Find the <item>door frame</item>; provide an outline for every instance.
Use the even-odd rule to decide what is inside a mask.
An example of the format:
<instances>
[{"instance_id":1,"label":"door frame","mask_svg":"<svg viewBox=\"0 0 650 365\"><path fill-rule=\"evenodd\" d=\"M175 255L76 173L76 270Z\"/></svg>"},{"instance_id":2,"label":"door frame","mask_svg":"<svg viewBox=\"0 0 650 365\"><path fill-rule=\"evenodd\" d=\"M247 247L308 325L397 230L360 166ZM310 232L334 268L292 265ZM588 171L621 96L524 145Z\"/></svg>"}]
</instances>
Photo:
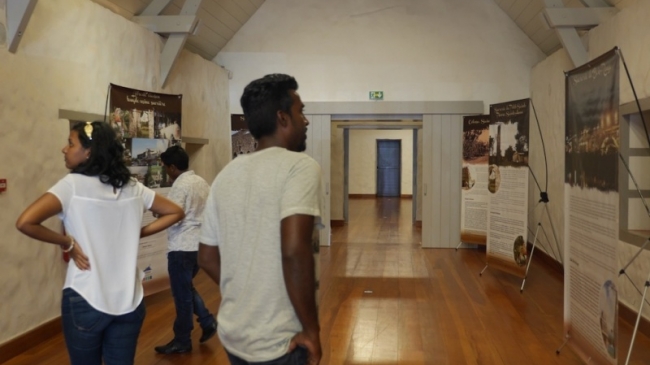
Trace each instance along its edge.
<instances>
[{"instance_id":1,"label":"door frame","mask_svg":"<svg viewBox=\"0 0 650 365\"><path fill-rule=\"evenodd\" d=\"M458 155L457 169L460 170L460 141L462 129L462 116L482 114L485 110L483 101L414 101L348 102L344 101L324 102L306 102L305 104L305 114L329 115L330 120L376 120L419 119L423 121L423 128L422 217L422 247L447 247L454 237L459 237L453 243L454 247L460 239L460 209L454 205L460 205L460 174L453 177L453 183L443 184L434 180L434 176L439 180L445 173L450 174L451 165L443 165L439 159L445 158L456 163L456 155ZM449 224L441 224L435 212L458 211L458 215L448 214ZM448 186L453 195L442 200L439 186ZM441 137L445 130L458 137L458 145L453 147L449 136ZM428 162L426 152L430 152L431 157L434 161ZM459 117L461 121L460 127L454 121ZM344 201L348 188L344 187ZM444 239L450 242L442 242Z\"/></svg>"}]
</instances>

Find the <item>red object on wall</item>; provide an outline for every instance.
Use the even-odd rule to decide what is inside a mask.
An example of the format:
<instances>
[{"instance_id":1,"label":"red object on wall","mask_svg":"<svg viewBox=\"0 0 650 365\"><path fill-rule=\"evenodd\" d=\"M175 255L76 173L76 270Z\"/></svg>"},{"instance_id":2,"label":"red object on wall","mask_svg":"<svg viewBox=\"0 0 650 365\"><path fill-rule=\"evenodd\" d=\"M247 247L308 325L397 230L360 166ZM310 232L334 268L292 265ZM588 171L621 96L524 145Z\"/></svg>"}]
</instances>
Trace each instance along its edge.
<instances>
[{"instance_id":1,"label":"red object on wall","mask_svg":"<svg viewBox=\"0 0 650 365\"><path fill-rule=\"evenodd\" d=\"M6 191L7 189L7 183L6 179L0 179L0 193L2 193Z\"/></svg>"}]
</instances>

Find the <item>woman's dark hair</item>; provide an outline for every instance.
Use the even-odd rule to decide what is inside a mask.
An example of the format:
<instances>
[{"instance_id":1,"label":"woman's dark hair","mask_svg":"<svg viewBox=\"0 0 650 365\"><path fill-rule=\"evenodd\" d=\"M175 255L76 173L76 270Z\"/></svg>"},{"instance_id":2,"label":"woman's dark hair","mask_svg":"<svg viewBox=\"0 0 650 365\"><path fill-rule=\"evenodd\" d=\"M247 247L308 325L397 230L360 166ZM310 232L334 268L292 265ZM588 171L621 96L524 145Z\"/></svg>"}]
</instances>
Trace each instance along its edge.
<instances>
[{"instance_id":1,"label":"woman's dark hair","mask_svg":"<svg viewBox=\"0 0 650 365\"><path fill-rule=\"evenodd\" d=\"M169 166L174 165L178 170L183 171L187 170L189 166L189 158L186 152L182 147L178 146L170 146L166 151L162 153L160 157L163 164Z\"/></svg>"},{"instance_id":2,"label":"woman's dark hair","mask_svg":"<svg viewBox=\"0 0 650 365\"><path fill-rule=\"evenodd\" d=\"M84 148L90 148L90 154L88 160L80 164L71 171L71 173L77 173L89 176L98 176L102 183L109 184L116 188L120 188L127 184L131 179L131 175L124 161L124 148L120 140L118 140L115 132L108 123L99 121L91 122L92 132L85 122L81 122L74 125L71 130L77 131L79 141ZM91 137L88 136L86 130L91 133Z\"/></svg>"},{"instance_id":3,"label":"woman's dark hair","mask_svg":"<svg viewBox=\"0 0 650 365\"><path fill-rule=\"evenodd\" d=\"M276 129L276 114L278 110L290 113L290 109L292 105L293 101L289 91L298 89L297 81L291 76L283 74L271 74L253 81L246 86L242 95L240 101L248 127L249 131L254 138L259 140L261 137L273 134Z\"/></svg>"}]
</instances>

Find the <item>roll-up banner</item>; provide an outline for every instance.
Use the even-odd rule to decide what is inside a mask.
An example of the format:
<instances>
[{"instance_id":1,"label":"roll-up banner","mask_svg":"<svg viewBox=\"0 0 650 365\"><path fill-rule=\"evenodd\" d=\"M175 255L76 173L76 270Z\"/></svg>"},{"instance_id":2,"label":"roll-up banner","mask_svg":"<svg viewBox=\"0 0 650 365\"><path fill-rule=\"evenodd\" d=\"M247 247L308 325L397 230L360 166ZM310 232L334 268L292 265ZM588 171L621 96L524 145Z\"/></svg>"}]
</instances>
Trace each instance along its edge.
<instances>
[{"instance_id":1,"label":"roll-up banner","mask_svg":"<svg viewBox=\"0 0 650 365\"><path fill-rule=\"evenodd\" d=\"M125 146L125 160L132 176L146 186L155 190L157 194L167 195L171 183L160 160L160 154L172 145L180 145L182 136L181 124L182 95L163 94L137 90L111 84L108 120ZM138 267L142 272L145 295L151 294L169 288L169 278L167 270L167 232L163 231L140 240ZM143 216L143 226L155 219L149 210Z\"/></svg>"},{"instance_id":2,"label":"roll-up banner","mask_svg":"<svg viewBox=\"0 0 650 365\"><path fill-rule=\"evenodd\" d=\"M586 64L566 74L565 178L565 233L564 318L565 332L569 337L569 343L584 360L594 364L616 364L618 339L618 304L616 280L618 272L618 261L617 252L619 225L618 165L619 127L619 56L615 49Z\"/></svg>"},{"instance_id":3,"label":"roll-up banner","mask_svg":"<svg viewBox=\"0 0 650 365\"><path fill-rule=\"evenodd\" d=\"M529 255L527 245L528 189L528 162L530 98L490 105L488 188L489 194L487 244L487 262L490 267L495 267L520 277L524 277Z\"/></svg>"},{"instance_id":4,"label":"roll-up banner","mask_svg":"<svg viewBox=\"0 0 650 365\"><path fill-rule=\"evenodd\" d=\"M477 115L475 116L465 116L463 120L462 149L462 178L461 193L462 197L461 206L461 242L473 244L485 245L487 236L487 218L489 193L488 188L488 164L489 142L490 135L489 131L490 115Z\"/></svg>"}]
</instances>

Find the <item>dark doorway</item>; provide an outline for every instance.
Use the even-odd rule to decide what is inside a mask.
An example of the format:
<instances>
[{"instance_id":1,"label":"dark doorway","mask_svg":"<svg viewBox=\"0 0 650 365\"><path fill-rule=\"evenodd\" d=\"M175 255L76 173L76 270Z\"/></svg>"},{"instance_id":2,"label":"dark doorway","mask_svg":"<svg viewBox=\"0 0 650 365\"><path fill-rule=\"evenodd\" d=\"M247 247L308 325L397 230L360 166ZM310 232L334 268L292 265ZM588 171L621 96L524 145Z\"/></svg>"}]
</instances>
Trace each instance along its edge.
<instances>
[{"instance_id":1,"label":"dark doorway","mask_svg":"<svg viewBox=\"0 0 650 365\"><path fill-rule=\"evenodd\" d=\"M377 139L377 182L376 184L378 197L401 197L401 140Z\"/></svg>"}]
</instances>

